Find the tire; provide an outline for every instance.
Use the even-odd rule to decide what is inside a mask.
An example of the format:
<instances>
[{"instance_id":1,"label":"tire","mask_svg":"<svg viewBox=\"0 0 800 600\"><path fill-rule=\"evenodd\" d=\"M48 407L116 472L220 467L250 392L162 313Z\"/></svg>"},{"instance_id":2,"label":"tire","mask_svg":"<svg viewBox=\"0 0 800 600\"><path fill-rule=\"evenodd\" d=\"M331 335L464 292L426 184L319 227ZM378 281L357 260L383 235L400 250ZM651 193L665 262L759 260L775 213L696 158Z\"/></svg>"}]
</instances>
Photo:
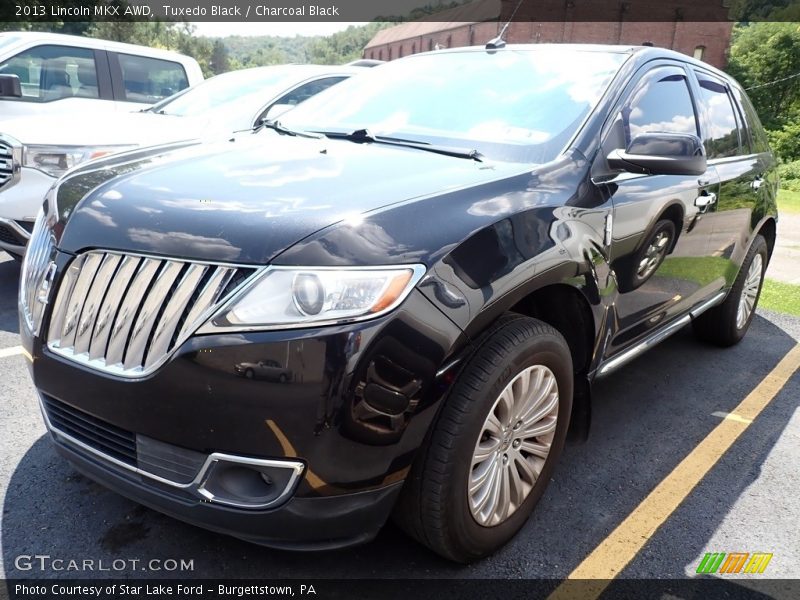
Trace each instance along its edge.
<instances>
[{"instance_id":1,"label":"tire","mask_svg":"<svg viewBox=\"0 0 800 600\"><path fill-rule=\"evenodd\" d=\"M723 303L707 311L692 322L694 333L701 340L723 347L728 347L737 344L745 335L752 321L761 291L768 261L768 249L766 241L763 236L757 235L743 262L736 279ZM748 285L748 281L752 284L757 284L755 295L751 296L752 307L744 320L740 320L739 313L740 304L746 286L752 291L752 287ZM750 272L755 260L760 262L760 273L756 282L753 278L755 274Z\"/></svg>"},{"instance_id":2,"label":"tire","mask_svg":"<svg viewBox=\"0 0 800 600\"><path fill-rule=\"evenodd\" d=\"M636 289L645 283L658 269L675 244L676 236L676 228L674 223L666 218L657 222L641 247L632 255L623 260L617 274L620 292L628 292Z\"/></svg>"},{"instance_id":3,"label":"tire","mask_svg":"<svg viewBox=\"0 0 800 600\"><path fill-rule=\"evenodd\" d=\"M572 359L568 345L559 332L541 321L519 315L507 315L498 320L487 333L455 383L409 474L395 510L394 518L407 533L445 558L464 563L489 555L505 544L522 528L544 491L563 447L568 428L572 403L573 383ZM531 375L531 386L537 382L534 376L542 375L544 381L557 384L557 405L552 404L553 393L544 395L542 404L532 412L548 411L541 421L532 421L550 428L555 417L555 429L543 436L511 439L515 435L525 436L522 429L502 434L502 440L487 437L485 429L490 412L504 419L500 396L513 381L520 383L523 372ZM500 473L515 469L520 476L520 487L506 488L517 497L517 502L498 502L496 506L507 507L509 513L502 518L502 508L490 518L476 510L468 485L478 474L493 470ZM522 454L534 438L536 444L551 446L544 459ZM473 466L478 444L496 447L493 457ZM523 481L522 459L535 462L540 471L537 478ZM513 493L525 486L527 495Z\"/></svg>"},{"instance_id":4,"label":"tire","mask_svg":"<svg viewBox=\"0 0 800 600\"><path fill-rule=\"evenodd\" d=\"M254 373L253 369L249 368L247 368L244 373L245 378L250 379L254 379Z\"/></svg>"}]
</instances>

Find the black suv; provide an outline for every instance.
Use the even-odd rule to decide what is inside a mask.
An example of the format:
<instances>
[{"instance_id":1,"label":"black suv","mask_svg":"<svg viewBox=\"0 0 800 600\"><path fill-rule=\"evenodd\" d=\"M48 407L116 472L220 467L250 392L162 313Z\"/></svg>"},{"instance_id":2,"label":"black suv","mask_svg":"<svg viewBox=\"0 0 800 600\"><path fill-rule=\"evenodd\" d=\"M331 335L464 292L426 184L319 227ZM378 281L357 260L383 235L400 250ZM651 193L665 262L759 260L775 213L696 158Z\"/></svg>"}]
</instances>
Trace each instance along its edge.
<instances>
[{"instance_id":1,"label":"black suv","mask_svg":"<svg viewBox=\"0 0 800 600\"><path fill-rule=\"evenodd\" d=\"M753 107L737 82L712 67L673 52L653 48L536 45L462 49L416 55L381 66L319 95L256 133L216 143L150 148L88 163L65 176L48 194L23 267L20 300L22 334L47 425L59 451L87 476L149 507L213 530L279 548L334 548L372 539L391 514L414 537L451 560L468 561L493 552L520 529L546 488L569 431L580 437L588 427L591 382L609 374L689 322L701 339L724 346L738 342L749 328L776 233L776 165Z\"/></svg>"}]
</instances>

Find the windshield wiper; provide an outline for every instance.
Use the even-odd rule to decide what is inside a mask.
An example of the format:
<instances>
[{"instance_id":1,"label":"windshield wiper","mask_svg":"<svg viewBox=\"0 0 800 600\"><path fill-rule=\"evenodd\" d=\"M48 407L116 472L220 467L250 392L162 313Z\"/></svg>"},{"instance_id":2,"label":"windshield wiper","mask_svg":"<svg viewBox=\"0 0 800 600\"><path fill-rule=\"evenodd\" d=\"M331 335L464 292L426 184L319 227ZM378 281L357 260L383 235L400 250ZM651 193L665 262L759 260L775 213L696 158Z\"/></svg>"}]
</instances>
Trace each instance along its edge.
<instances>
[{"instance_id":1,"label":"windshield wiper","mask_svg":"<svg viewBox=\"0 0 800 600\"><path fill-rule=\"evenodd\" d=\"M253 129L253 133L257 132L264 128L272 129L280 134L285 135L317 139L323 139L325 136L319 133L309 132L290 129L283 125L277 120L262 119Z\"/></svg>"},{"instance_id":2,"label":"windshield wiper","mask_svg":"<svg viewBox=\"0 0 800 600\"><path fill-rule=\"evenodd\" d=\"M343 139L357 143L373 143L413 148L447 156L474 160L478 162L483 162L483 156L478 150L454 147L440 146L435 145L422 141L391 137L373 135L368 129L359 129L349 133L337 132L319 132L327 137L335 139Z\"/></svg>"}]
</instances>

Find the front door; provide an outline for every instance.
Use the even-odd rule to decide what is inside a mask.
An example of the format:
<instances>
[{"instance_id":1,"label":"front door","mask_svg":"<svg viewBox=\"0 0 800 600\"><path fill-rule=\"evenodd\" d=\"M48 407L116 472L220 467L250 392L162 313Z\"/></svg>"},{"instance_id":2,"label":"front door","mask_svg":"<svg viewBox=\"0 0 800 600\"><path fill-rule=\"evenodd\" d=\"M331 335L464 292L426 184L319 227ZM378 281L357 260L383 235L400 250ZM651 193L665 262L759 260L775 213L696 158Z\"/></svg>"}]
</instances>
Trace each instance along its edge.
<instances>
[{"instance_id":1,"label":"front door","mask_svg":"<svg viewBox=\"0 0 800 600\"><path fill-rule=\"evenodd\" d=\"M713 166L702 176L621 174L604 184L614 206L610 252L619 292L614 308L617 321L616 330L607 351L611 355L713 294L721 285L708 271L706 261L710 251L711 225L706 216L719 194L719 180ZM699 134L697 103L693 98L686 72L682 66L662 63L646 70L623 102L617 122L608 135L618 137L617 146L627 146L638 134L663 132ZM604 151L610 148L606 139Z\"/></svg>"}]
</instances>

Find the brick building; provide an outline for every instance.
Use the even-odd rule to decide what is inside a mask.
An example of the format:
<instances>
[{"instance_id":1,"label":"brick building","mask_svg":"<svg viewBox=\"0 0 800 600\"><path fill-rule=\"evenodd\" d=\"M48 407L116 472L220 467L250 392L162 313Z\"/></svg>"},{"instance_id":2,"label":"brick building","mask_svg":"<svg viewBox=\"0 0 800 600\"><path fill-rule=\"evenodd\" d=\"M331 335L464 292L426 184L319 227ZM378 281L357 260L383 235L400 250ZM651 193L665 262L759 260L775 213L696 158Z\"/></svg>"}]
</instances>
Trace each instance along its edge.
<instances>
[{"instance_id":1,"label":"brick building","mask_svg":"<svg viewBox=\"0 0 800 600\"><path fill-rule=\"evenodd\" d=\"M520 7L505 36L507 43L586 43L639 45L646 42L694 56L720 68L724 67L733 24L728 18L730 0L628 0L526 0ZM378 32L364 49L363 56L367 58L390 60L428 50L484 44L498 34L503 23L510 18L519 0L478 0L471 3L437 13L422 21L407 22Z\"/></svg>"}]
</instances>

